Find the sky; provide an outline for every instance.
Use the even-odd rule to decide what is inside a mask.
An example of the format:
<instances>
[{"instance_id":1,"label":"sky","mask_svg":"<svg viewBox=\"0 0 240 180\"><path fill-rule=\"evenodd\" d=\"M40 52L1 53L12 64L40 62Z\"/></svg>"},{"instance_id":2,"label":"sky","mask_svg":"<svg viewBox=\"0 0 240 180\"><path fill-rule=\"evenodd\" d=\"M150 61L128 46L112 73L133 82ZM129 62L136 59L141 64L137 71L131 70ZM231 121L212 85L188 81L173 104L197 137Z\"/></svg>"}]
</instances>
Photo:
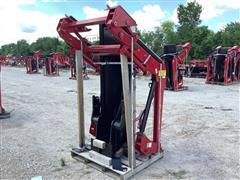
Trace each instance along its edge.
<instances>
[{"instance_id":1,"label":"sky","mask_svg":"<svg viewBox=\"0 0 240 180\"><path fill-rule=\"evenodd\" d=\"M194 0L115 0L38 0L2 0L0 3L0 46L9 43L15 43L19 40L24 39L30 43L35 42L37 38L49 36L52 37L58 37L56 30L57 25L60 19L66 15L71 15L79 20L103 16L107 14L106 5L112 6L121 5L136 21L140 30L153 30L155 26L160 26L163 21L172 20L177 24L177 6L180 4L184 4ZM215 32L222 29L228 23L236 21L240 22L240 0L195 0L204 7L201 16L202 21L201 25L205 25ZM97 32L93 27L93 34Z\"/></svg>"}]
</instances>

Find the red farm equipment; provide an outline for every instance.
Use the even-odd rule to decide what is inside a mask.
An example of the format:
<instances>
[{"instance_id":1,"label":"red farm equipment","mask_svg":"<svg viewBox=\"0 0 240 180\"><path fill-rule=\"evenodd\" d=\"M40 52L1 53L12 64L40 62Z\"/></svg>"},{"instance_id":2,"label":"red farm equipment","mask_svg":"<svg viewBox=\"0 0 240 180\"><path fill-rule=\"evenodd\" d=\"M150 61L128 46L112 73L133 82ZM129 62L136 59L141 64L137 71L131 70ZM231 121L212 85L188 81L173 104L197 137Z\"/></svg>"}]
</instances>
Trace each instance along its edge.
<instances>
[{"instance_id":1,"label":"red farm equipment","mask_svg":"<svg viewBox=\"0 0 240 180\"><path fill-rule=\"evenodd\" d=\"M191 44L189 43L187 43L183 45L165 45L164 48L164 53L161 57L164 61L166 65L166 70L167 68L166 75L166 89L175 91L187 89L187 88L183 83L183 77L185 73L184 59L188 54L191 48ZM179 51L176 50L179 49Z\"/></svg>"},{"instance_id":2,"label":"red farm equipment","mask_svg":"<svg viewBox=\"0 0 240 180\"><path fill-rule=\"evenodd\" d=\"M163 60L145 45L139 38L136 31L136 23L121 6L108 8L108 16L92 19L78 21L71 16L67 16L59 21L57 30L61 38L63 38L68 45L76 50L76 63L78 99L79 137L79 147L72 149L72 157L78 160L82 160L101 167L108 172L124 179L129 178L159 159L163 156L163 152L160 139L162 120L163 98L166 81L166 67ZM100 76L100 87L101 91L100 96L92 96L93 108L89 132L92 136L91 140L88 145L85 141L84 122L83 79L82 71L83 66L83 62L89 64L96 69L99 68ZM136 81L134 70L135 65L145 74L150 73L151 77L150 89L144 110L136 117L135 97ZM92 25L99 25L100 45L90 45L86 39L80 33L90 31L88 27ZM150 139L145 132L151 105L153 105L153 123L152 138ZM184 53L180 53L177 58L183 58L188 51L190 44L183 45Z\"/></svg>"},{"instance_id":3,"label":"red farm equipment","mask_svg":"<svg viewBox=\"0 0 240 180\"><path fill-rule=\"evenodd\" d=\"M57 52L53 52L55 53L52 53L54 60L54 61L58 63L58 68L67 69L69 68L71 63L71 59L68 57L64 57L60 54L62 53Z\"/></svg>"},{"instance_id":4,"label":"red farm equipment","mask_svg":"<svg viewBox=\"0 0 240 180\"><path fill-rule=\"evenodd\" d=\"M59 76L59 69L62 68L70 68L70 70L72 66L72 62L71 58L67 57L63 57L60 52L53 52L55 53L51 53L50 56L45 59L45 75L48 76Z\"/></svg>"},{"instance_id":5,"label":"red farm equipment","mask_svg":"<svg viewBox=\"0 0 240 180\"><path fill-rule=\"evenodd\" d=\"M72 60L70 67L70 78L69 79L77 80L76 79L76 65L75 61ZM83 63L83 78L84 80L88 80L89 78L87 68L87 64L85 63Z\"/></svg>"},{"instance_id":6,"label":"red farm equipment","mask_svg":"<svg viewBox=\"0 0 240 180\"><path fill-rule=\"evenodd\" d=\"M20 56L21 57L15 56L9 56L7 57L8 65L12 66L21 67L27 66L26 65L26 57Z\"/></svg>"},{"instance_id":7,"label":"red farm equipment","mask_svg":"<svg viewBox=\"0 0 240 180\"><path fill-rule=\"evenodd\" d=\"M240 79L240 46L237 51L236 58L235 56L234 69L234 79L235 81L239 81Z\"/></svg>"},{"instance_id":8,"label":"red farm equipment","mask_svg":"<svg viewBox=\"0 0 240 180\"><path fill-rule=\"evenodd\" d=\"M88 64L91 68L95 69L96 72L99 72L99 66L98 64L94 64L91 62L89 63L88 61L84 60L83 65L83 79L87 80L89 79L87 67ZM69 59L71 60L70 63L70 75L69 79L77 80L76 79L76 64L75 59ZM74 50L73 48L69 50L68 53L71 57L72 56L75 54L75 48Z\"/></svg>"},{"instance_id":9,"label":"red farm equipment","mask_svg":"<svg viewBox=\"0 0 240 180\"><path fill-rule=\"evenodd\" d=\"M18 66L25 66L25 61L24 57L20 56L22 57L12 56L0 56L0 59L2 63L2 65Z\"/></svg>"},{"instance_id":10,"label":"red farm equipment","mask_svg":"<svg viewBox=\"0 0 240 180\"><path fill-rule=\"evenodd\" d=\"M234 67L236 67L236 62L234 62L237 56L239 50L240 49L236 46L232 47L217 47L216 49L208 58L207 70L206 83L211 84L215 84L226 85L234 82Z\"/></svg>"},{"instance_id":11,"label":"red farm equipment","mask_svg":"<svg viewBox=\"0 0 240 180\"><path fill-rule=\"evenodd\" d=\"M194 58L194 60L190 60L189 64L187 66L187 76L190 77L195 77L204 78L206 77L207 69L207 60L203 60L199 59L195 60Z\"/></svg>"},{"instance_id":12,"label":"red farm equipment","mask_svg":"<svg viewBox=\"0 0 240 180\"><path fill-rule=\"evenodd\" d=\"M3 107L2 100L2 74L1 67L3 62L4 64L5 60L2 60L2 57L0 60L0 119L5 119L10 117L10 113L6 111Z\"/></svg>"},{"instance_id":13,"label":"red farm equipment","mask_svg":"<svg viewBox=\"0 0 240 180\"><path fill-rule=\"evenodd\" d=\"M44 66L45 64L44 75L47 76L59 76L59 69L58 65L59 55L60 57L59 53L51 53L50 56L46 57L45 59Z\"/></svg>"},{"instance_id":14,"label":"red farm equipment","mask_svg":"<svg viewBox=\"0 0 240 180\"><path fill-rule=\"evenodd\" d=\"M0 61L1 65L6 65L8 63L7 60L7 56L0 56Z\"/></svg>"},{"instance_id":15,"label":"red farm equipment","mask_svg":"<svg viewBox=\"0 0 240 180\"><path fill-rule=\"evenodd\" d=\"M25 66L26 66L26 70L27 74L34 74L39 72L39 56L41 55L40 51L36 51L33 55L29 56L26 57Z\"/></svg>"}]
</instances>

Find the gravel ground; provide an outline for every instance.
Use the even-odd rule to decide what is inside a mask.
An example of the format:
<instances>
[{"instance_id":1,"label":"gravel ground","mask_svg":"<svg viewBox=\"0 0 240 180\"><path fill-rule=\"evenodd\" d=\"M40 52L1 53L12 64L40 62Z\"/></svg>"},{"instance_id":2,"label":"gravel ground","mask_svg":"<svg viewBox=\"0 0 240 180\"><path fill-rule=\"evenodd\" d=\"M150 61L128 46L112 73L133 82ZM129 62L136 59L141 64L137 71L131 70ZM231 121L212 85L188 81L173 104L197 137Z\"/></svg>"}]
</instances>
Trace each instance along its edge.
<instances>
[{"instance_id":1,"label":"gravel ground","mask_svg":"<svg viewBox=\"0 0 240 180\"><path fill-rule=\"evenodd\" d=\"M0 120L0 150L0 179L29 179L34 176L43 176L44 179L111 179L111 178L71 158L70 153L71 148L77 146L77 126L76 81L68 79L69 75L68 72L61 71L59 77L45 77L41 74L30 75L26 74L24 68L19 68L3 67L3 88L3 98L5 109L11 111L11 119ZM134 177L136 179L174 179L178 178L191 179L239 179L240 165L239 144L239 84L235 84L228 86L208 85L204 83L204 79L190 79L186 78L185 83L190 90L177 92L165 91L164 102L163 128L162 133L162 144L165 153L163 158ZM86 120L90 119L91 111L91 96L95 94L99 94L99 76L90 76L90 80L84 81L85 89L84 93L85 97L85 116ZM138 78L137 85L137 107L138 111L143 108L146 101L148 90L148 80L146 77ZM151 130L151 123L148 123L147 131ZM88 131L89 121L86 125L86 131ZM65 166L60 165L65 161Z\"/></svg>"}]
</instances>

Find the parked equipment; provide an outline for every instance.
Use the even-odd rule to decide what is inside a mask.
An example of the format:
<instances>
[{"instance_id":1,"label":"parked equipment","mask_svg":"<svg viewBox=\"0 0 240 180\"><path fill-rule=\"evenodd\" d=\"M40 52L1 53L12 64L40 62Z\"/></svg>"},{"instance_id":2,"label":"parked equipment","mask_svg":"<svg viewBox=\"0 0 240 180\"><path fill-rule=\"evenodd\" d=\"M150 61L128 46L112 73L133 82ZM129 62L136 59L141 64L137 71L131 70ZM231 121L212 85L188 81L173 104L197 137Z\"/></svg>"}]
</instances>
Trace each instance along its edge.
<instances>
[{"instance_id":1,"label":"parked equipment","mask_svg":"<svg viewBox=\"0 0 240 180\"><path fill-rule=\"evenodd\" d=\"M2 84L1 79L2 81L2 76L1 67L2 63L0 60L0 119L5 119L10 117L10 112L5 111L4 107L3 109L2 98L2 93L1 88Z\"/></svg>"},{"instance_id":2,"label":"parked equipment","mask_svg":"<svg viewBox=\"0 0 240 180\"><path fill-rule=\"evenodd\" d=\"M183 78L185 71L185 69L183 63L184 59L188 54L191 48L191 44L189 43L187 43L183 45L165 45L164 48L164 54L161 56L164 61L166 65L167 73L167 77L166 81L167 81L166 85L166 89L175 91L187 89L187 88L183 83ZM176 50L179 49L179 51Z\"/></svg>"},{"instance_id":3,"label":"parked equipment","mask_svg":"<svg viewBox=\"0 0 240 180\"><path fill-rule=\"evenodd\" d=\"M66 42L70 46L76 50L77 76L78 92L79 140L79 147L72 150L72 156L76 159L87 162L102 169L124 178L128 178L145 168L163 156L163 152L160 141L162 119L163 97L166 81L165 77L166 73L166 68L163 60L147 47L138 37L136 31L136 23L121 6L109 8L107 17L78 21L71 16L60 19L57 29L58 33ZM89 145L85 142L84 123L83 82L82 70L84 61L100 69L100 87L101 91L100 96L92 96L93 108L89 132L93 136ZM144 73L151 72L151 80L150 89L145 108L140 115L136 119L135 100L135 75L133 66L137 66ZM92 45L79 33L89 31L88 26L99 25L100 45ZM152 140L145 134L145 130L151 105L153 100L154 111ZM139 122L138 128L134 123Z\"/></svg>"},{"instance_id":4,"label":"parked equipment","mask_svg":"<svg viewBox=\"0 0 240 180\"><path fill-rule=\"evenodd\" d=\"M39 72L39 56L41 55L40 51L36 51L33 55L30 55L26 57L25 66L26 66L26 70L27 74L34 74Z\"/></svg>"},{"instance_id":5,"label":"parked equipment","mask_svg":"<svg viewBox=\"0 0 240 180\"><path fill-rule=\"evenodd\" d=\"M50 56L49 56L45 58L45 62L44 65L45 63L44 75L47 76L59 76L58 58L59 54L57 53L51 53Z\"/></svg>"},{"instance_id":6,"label":"parked equipment","mask_svg":"<svg viewBox=\"0 0 240 180\"><path fill-rule=\"evenodd\" d=\"M203 60L199 59L200 60L190 60L189 64L186 65L186 70L188 78L189 77L195 77L204 78L206 77L207 69L207 60Z\"/></svg>"},{"instance_id":7,"label":"parked equipment","mask_svg":"<svg viewBox=\"0 0 240 180\"><path fill-rule=\"evenodd\" d=\"M76 80L76 64L75 60L70 58L69 65L70 63L70 75L69 79ZM89 78L87 69L87 65L84 61L83 66L83 78L84 80L88 80ZM70 49L68 52L69 55L73 56L75 54L75 50L74 49ZM99 67L96 69L99 70Z\"/></svg>"},{"instance_id":8,"label":"parked equipment","mask_svg":"<svg viewBox=\"0 0 240 180\"><path fill-rule=\"evenodd\" d=\"M69 79L77 80L76 79L76 65L75 61L72 61L71 65L70 66L70 78ZM83 78L84 80L88 80L89 78L87 68L87 66L84 62L83 65L83 72L82 70L83 74Z\"/></svg>"},{"instance_id":9,"label":"parked equipment","mask_svg":"<svg viewBox=\"0 0 240 180\"><path fill-rule=\"evenodd\" d=\"M217 47L216 49L208 58L207 70L206 83L213 84L217 84L226 85L233 82L234 80L234 69L236 62L234 62L236 58L239 48L236 46L232 47Z\"/></svg>"},{"instance_id":10,"label":"parked equipment","mask_svg":"<svg viewBox=\"0 0 240 180\"><path fill-rule=\"evenodd\" d=\"M240 79L240 46L237 51L237 52L234 63L234 79L235 81L239 81Z\"/></svg>"}]
</instances>

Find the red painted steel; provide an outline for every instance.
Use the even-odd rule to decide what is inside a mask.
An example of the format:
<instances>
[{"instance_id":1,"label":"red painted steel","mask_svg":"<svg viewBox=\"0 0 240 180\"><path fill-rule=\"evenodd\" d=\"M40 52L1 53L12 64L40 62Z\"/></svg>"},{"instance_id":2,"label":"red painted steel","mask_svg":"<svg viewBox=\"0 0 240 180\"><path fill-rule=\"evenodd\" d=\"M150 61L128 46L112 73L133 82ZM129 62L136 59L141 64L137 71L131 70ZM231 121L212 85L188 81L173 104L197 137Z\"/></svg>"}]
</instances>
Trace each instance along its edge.
<instances>
[{"instance_id":1,"label":"red painted steel","mask_svg":"<svg viewBox=\"0 0 240 180\"><path fill-rule=\"evenodd\" d=\"M192 47L190 43L186 43L183 45L177 45L177 48L182 50L176 54L170 54L173 56L172 65L172 70L173 84L173 88L171 90L175 91L179 89L182 89L184 86L183 82L183 78L181 79L177 78L179 77L179 73L183 76L185 72L185 67L183 66L184 58L188 55L191 48ZM165 58L167 54L165 54L161 57L164 59Z\"/></svg>"},{"instance_id":2,"label":"red painted steel","mask_svg":"<svg viewBox=\"0 0 240 180\"><path fill-rule=\"evenodd\" d=\"M193 59L195 60L190 60L189 64L187 65L186 66L188 71L187 74L190 77L201 77L205 78L207 73L207 60L197 59Z\"/></svg>"},{"instance_id":3,"label":"red painted steel","mask_svg":"<svg viewBox=\"0 0 240 180\"><path fill-rule=\"evenodd\" d=\"M240 47L236 46L232 47L228 47L227 49L227 53L225 56L224 61L223 78L223 82L218 81L215 77L216 65L216 58L218 54L215 52L210 55L209 55L207 63L207 68L206 83L215 84L221 84L226 85L233 82L233 81L238 79L235 74L235 76L232 76L232 73L234 74L236 73L239 78L239 74L238 70L239 66L237 65L239 62L238 58L239 60ZM229 75L230 64L234 64L235 69ZM217 47L216 50L219 48L221 48L222 47Z\"/></svg>"},{"instance_id":4,"label":"red painted steel","mask_svg":"<svg viewBox=\"0 0 240 180\"><path fill-rule=\"evenodd\" d=\"M27 56L25 60L25 62L26 70L27 74L33 74L38 73L38 66L37 68L38 63L38 61L37 63L39 57L41 54L41 52L40 51L36 51L33 55L34 56ZM35 67L32 65L35 64Z\"/></svg>"},{"instance_id":5,"label":"red painted steel","mask_svg":"<svg viewBox=\"0 0 240 180\"><path fill-rule=\"evenodd\" d=\"M97 70L99 65L95 64L96 60L95 57L98 55L123 54L130 58L132 57L132 51L131 47L133 42L133 61L136 67L143 72L152 74L155 78L157 82L157 88L155 89L154 102L154 115L153 140L149 140L145 134L138 135L137 139L141 142L139 146L136 143L136 147L139 152L143 154L154 154L160 151L160 137L162 116L163 98L164 91L166 83L165 74L166 76L166 68L163 60L152 52L150 53L139 41L138 35L135 30L137 25L134 19L132 19L128 13L120 6L116 6L118 7L109 8L107 16L90 20L78 21L71 16L67 16L64 18L60 19L59 23L57 27L57 31L62 39L63 38L68 45L75 50L82 50L83 52L84 61L89 64ZM98 24L104 24L107 26L108 30L118 42L118 45L104 45L90 46L86 38L82 37L80 34L80 32L90 31L87 26L92 25L96 25ZM189 44L187 44L182 47L185 48L184 52L178 56L175 61L178 61L179 58L183 58L182 56L189 51Z\"/></svg>"}]
</instances>

